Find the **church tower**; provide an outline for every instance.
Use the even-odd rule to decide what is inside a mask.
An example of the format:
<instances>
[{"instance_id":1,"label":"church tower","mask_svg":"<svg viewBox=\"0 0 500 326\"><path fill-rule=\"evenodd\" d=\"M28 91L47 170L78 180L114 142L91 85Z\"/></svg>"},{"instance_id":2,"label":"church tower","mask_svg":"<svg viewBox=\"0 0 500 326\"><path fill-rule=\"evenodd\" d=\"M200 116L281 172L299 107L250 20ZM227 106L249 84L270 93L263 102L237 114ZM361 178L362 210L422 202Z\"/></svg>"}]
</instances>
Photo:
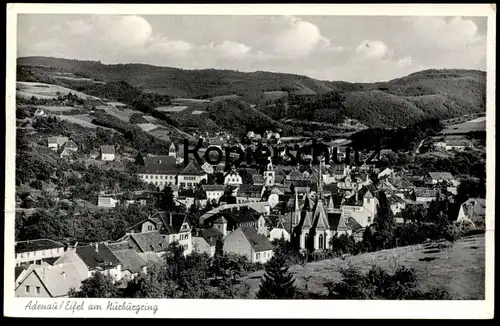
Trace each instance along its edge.
<instances>
[{"instance_id":1,"label":"church tower","mask_svg":"<svg viewBox=\"0 0 500 326\"><path fill-rule=\"evenodd\" d=\"M176 158L176 148L173 142L172 142L169 148L169 156L171 156L175 158Z\"/></svg>"},{"instance_id":2,"label":"church tower","mask_svg":"<svg viewBox=\"0 0 500 326\"><path fill-rule=\"evenodd\" d=\"M275 184L275 173L271 158L269 156L268 161L264 173L264 177L266 186L274 186Z\"/></svg>"}]
</instances>

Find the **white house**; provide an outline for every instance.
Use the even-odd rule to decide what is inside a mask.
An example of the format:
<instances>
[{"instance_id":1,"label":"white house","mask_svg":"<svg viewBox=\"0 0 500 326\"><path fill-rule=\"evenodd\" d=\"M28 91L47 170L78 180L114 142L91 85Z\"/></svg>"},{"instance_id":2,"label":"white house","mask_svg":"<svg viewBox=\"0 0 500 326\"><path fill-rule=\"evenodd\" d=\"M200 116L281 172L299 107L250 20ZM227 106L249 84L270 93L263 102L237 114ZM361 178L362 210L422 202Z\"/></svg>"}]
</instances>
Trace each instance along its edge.
<instances>
[{"instance_id":1,"label":"white house","mask_svg":"<svg viewBox=\"0 0 500 326\"><path fill-rule=\"evenodd\" d=\"M203 169L192 162L188 162L190 163L179 173L178 177L178 181L177 185L184 188L186 187L193 188L200 184L202 180L207 180L207 173Z\"/></svg>"},{"instance_id":2,"label":"white house","mask_svg":"<svg viewBox=\"0 0 500 326\"><path fill-rule=\"evenodd\" d=\"M224 240L223 251L225 252L229 252L248 257L250 262L254 263L258 262L265 263L273 257L273 250L274 248L272 244L264 235L258 234L256 230L252 227L239 227L239 228L228 234Z\"/></svg>"},{"instance_id":3,"label":"white house","mask_svg":"<svg viewBox=\"0 0 500 326\"><path fill-rule=\"evenodd\" d=\"M223 196L224 192L225 186L221 185L204 185L203 184L202 189L205 193L207 198L207 200L211 201L216 200L214 201L219 202L220 198Z\"/></svg>"},{"instance_id":4,"label":"white house","mask_svg":"<svg viewBox=\"0 0 500 326\"><path fill-rule=\"evenodd\" d=\"M232 169L224 178L224 183L225 185L238 186L243 184L242 179L242 178L239 174L235 169Z\"/></svg>"},{"instance_id":5,"label":"white house","mask_svg":"<svg viewBox=\"0 0 500 326\"><path fill-rule=\"evenodd\" d=\"M98 199L98 207L112 208L116 207L117 203L120 201L118 200L112 196L99 196Z\"/></svg>"},{"instance_id":6,"label":"white house","mask_svg":"<svg viewBox=\"0 0 500 326\"><path fill-rule=\"evenodd\" d=\"M52 258L56 258L62 256L65 252L63 244L49 239L35 239L37 240L20 241L15 243L15 260L16 266L20 266L22 264L36 264L40 265L44 260Z\"/></svg>"},{"instance_id":7,"label":"white house","mask_svg":"<svg viewBox=\"0 0 500 326\"><path fill-rule=\"evenodd\" d=\"M114 161L115 159L115 150L114 146L104 145L105 146L101 146L100 151L101 149L101 160L106 161Z\"/></svg>"},{"instance_id":8,"label":"white house","mask_svg":"<svg viewBox=\"0 0 500 326\"><path fill-rule=\"evenodd\" d=\"M177 184L177 176L181 169L177 166L176 158L171 155L162 155L160 156L156 156L144 157L144 166L138 166L137 172L140 179L147 183L153 184L158 187L161 191L166 186L172 186Z\"/></svg>"},{"instance_id":9,"label":"white house","mask_svg":"<svg viewBox=\"0 0 500 326\"><path fill-rule=\"evenodd\" d=\"M60 149L68 140L70 138L66 137L60 136L57 136L53 137L48 137L48 147L53 150L56 151Z\"/></svg>"}]
</instances>

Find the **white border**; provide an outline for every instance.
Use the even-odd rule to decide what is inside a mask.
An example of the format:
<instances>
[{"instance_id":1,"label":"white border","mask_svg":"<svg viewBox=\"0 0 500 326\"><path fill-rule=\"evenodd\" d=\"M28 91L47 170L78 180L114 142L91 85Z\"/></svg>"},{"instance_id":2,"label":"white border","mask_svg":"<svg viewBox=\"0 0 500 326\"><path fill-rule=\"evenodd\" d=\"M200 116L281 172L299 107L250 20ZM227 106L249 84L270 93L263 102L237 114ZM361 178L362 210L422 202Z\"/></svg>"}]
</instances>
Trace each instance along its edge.
<instances>
[{"instance_id":1,"label":"white border","mask_svg":"<svg viewBox=\"0 0 500 326\"><path fill-rule=\"evenodd\" d=\"M246 5L153 5L107 4L103 5L89 4L17 4L9 3L7 8L6 145L5 218L4 307L5 315L16 317L141 317L180 318L184 317L229 318L403 318L489 319L494 317L494 212L495 198L495 82L496 6L484 4L384 5L377 4L337 5L326 4ZM46 14L137 14L142 15L162 13L176 15L311 15L375 15L396 16L488 16L487 47L487 197L486 272L485 301L322 301L303 300L299 301L228 300L187 300L170 299L162 300L149 299L111 300L115 302L127 301L136 304L159 305L156 315L151 312L109 311L91 312L87 310L73 311L64 309L67 301L78 302L85 301L85 305L98 303L106 307L108 299L63 299L39 299L14 298L14 237L15 191L15 96L17 17L19 13ZM47 304L56 303L64 308L56 311L30 311L23 309L29 301Z\"/></svg>"}]
</instances>

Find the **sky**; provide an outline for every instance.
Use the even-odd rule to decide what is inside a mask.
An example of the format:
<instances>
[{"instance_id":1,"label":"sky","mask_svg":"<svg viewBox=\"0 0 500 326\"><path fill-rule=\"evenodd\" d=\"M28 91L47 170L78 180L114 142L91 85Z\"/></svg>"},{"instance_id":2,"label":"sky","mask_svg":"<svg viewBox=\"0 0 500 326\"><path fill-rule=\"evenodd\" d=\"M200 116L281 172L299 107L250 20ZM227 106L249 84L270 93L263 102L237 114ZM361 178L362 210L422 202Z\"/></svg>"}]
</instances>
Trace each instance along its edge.
<instances>
[{"instance_id":1,"label":"sky","mask_svg":"<svg viewBox=\"0 0 500 326\"><path fill-rule=\"evenodd\" d=\"M18 16L17 45L17 57L30 56L46 56L84 60L99 60L105 64L128 63L140 63L189 69L229 69L249 72L258 70L299 74L323 80L358 82L386 81L426 69L473 69L486 70L486 17L376 16L282 16L137 15L69 15L23 14Z\"/></svg>"}]
</instances>

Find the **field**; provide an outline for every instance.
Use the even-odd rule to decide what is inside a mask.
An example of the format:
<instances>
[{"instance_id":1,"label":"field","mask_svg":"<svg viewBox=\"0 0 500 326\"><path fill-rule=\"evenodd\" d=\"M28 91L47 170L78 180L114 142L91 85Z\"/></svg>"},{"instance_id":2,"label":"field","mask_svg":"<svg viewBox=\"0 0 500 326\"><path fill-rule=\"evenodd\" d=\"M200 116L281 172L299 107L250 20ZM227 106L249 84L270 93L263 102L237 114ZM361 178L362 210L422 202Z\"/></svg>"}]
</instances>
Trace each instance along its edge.
<instances>
[{"instance_id":1,"label":"field","mask_svg":"<svg viewBox=\"0 0 500 326\"><path fill-rule=\"evenodd\" d=\"M165 106L161 107L155 108L156 111L163 112L171 113L172 112L180 112L188 108L187 106Z\"/></svg>"},{"instance_id":2,"label":"field","mask_svg":"<svg viewBox=\"0 0 500 326\"><path fill-rule=\"evenodd\" d=\"M349 257L344 261L339 258L331 260L325 260L306 264L304 267L298 265L290 267L290 271L294 273L297 287L303 290L307 287L309 292L326 294L327 290L323 283L331 281L340 281L341 276L338 270L342 267L346 267L350 264L358 267L363 271L368 271L374 263L390 272L394 271L396 265L414 268L418 275L423 289L432 286L441 286L448 290L454 299L461 300L483 300L485 293L485 235L477 235L464 238L456 242L451 250L437 248L437 245L401 247L389 250ZM258 271L247 276L241 280L250 286L249 298L253 298L258 288L263 271Z\"/></svg>"},{"instance_id":3,"label":"field","mask_svg":"<svg viewBox=\"0 0 500 326\"><path fill-rule=\"evenodd\" d=\"M56 97L60 95L65 95L71 92L81 98L86 99L99 99L96 97L90 96L86 94L67 88L61 86L50 84L39 83L29 82L16 82L16 96L25 98L29 99L33 96L40 98L49 99Z\"/></svg>"},{"instance_id":4,"label":"field","mask_svg":"<svg viewBox=\"0 0 500 326\"><path fill-rule=\"evenodd\" d=\"M59 116L59 114L57 117L62 120L63 120L80 125L87 128L95 129L99 127L100 128L110 130L117 132L116 130L96 125L92 123L91 124L92 118L84 115L63 115Z\"/></svg>"},{"instance_id":5,"label":"field","mask_svg":"<svg viewBox=\"0 0 500 326\"><path fill-rule=\"evenodd\" d=\"M71 111L79 108L75 107L67 106L53 106L37 105L36 107L45 111L54 112L64 112Z\"/></svg>"},{"instance_id":6,"label":"field","mask_svg":"<svg viewBox=\"0 0 500 326\"><path fill-rule=\"evenodd\" d=\"M130 117L135 113L140 114L144 114L142 112L130 109L127 109L110 106L98 106L97 108L102 110L106 112L108 114L122 121L127 123L130 121Z\"/></svg>"},{"instance_id":7,"label":"field","mask_svg":"<svg viewBox=\"0 0 500 326\"><path fill-rule=\"evenodd\" d=\"M464 134L472 132L481 131L486 131L486 117L480 117L466 122L450 125L445 128L442 132L442 134Z\"/></svg>"},{"instance_id":8,"label":"field","mask_svg":"<svg viewBox=\"0 0 500 326\"><path fill-rule=\"evenodd\" d=\"M155 124L149 123L144 123L142 124L137 124L143 131L148 132L153 130L161 126Z\"/></svg>"}]
</instances>

